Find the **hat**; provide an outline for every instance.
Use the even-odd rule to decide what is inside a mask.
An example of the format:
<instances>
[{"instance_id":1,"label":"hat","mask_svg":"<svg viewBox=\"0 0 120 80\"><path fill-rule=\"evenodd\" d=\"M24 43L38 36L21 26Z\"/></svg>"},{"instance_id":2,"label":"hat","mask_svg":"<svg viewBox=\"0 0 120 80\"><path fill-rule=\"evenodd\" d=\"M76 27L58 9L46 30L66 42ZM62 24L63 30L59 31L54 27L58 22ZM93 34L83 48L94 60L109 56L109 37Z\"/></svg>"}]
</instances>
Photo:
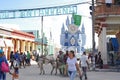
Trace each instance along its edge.
<instances>
[{"instance_id":1,"label":"hat","mask_svg":"<svg viewBox=\"0 0 120 80\"><path fill-rule=\"evenodd\" d=\"M0 54L4 53L3 52L3 50L0 50Z\"/></svg>"}]
</instances>

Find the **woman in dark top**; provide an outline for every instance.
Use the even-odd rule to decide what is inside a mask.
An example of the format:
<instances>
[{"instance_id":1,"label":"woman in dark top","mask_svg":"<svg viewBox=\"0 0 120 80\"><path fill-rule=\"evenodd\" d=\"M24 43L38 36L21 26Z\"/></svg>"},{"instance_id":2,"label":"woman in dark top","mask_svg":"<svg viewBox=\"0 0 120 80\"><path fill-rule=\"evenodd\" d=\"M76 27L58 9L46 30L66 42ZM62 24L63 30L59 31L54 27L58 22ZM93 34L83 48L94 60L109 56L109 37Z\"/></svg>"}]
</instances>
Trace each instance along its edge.
<instances>
[{"instance_id":1,"label":"woman in dark top","mask_svg":"<svg viewBox=\"0 0 120 80\"><path fill-rule=\"evenodd\" d=\"M11 51L10 56L10 61L11 65L10 63L10 68L11 70L13 66L14 69L13 63L14 59L14 55L13 51Z\"/></svg>"}]
</instances>

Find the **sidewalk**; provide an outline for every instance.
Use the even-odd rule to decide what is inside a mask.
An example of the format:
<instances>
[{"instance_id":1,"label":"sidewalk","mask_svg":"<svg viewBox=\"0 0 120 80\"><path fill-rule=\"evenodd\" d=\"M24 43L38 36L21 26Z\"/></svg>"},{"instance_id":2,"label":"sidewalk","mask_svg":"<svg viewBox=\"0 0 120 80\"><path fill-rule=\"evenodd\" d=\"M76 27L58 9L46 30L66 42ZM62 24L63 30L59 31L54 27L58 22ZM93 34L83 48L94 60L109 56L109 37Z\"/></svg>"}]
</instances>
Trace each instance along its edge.
<instances>
[{"instance_id":1,"label":"sidewalk","mask_svg":"<svg viewBox=\"0 0 120 80\"><path fill-rule=\"evenodd\" d=\"M101 69L97 68L94 70L91 71L100 72L120 72L120 68L115 68L111 67L107 69Z\"/></svg>"}]
</instances>

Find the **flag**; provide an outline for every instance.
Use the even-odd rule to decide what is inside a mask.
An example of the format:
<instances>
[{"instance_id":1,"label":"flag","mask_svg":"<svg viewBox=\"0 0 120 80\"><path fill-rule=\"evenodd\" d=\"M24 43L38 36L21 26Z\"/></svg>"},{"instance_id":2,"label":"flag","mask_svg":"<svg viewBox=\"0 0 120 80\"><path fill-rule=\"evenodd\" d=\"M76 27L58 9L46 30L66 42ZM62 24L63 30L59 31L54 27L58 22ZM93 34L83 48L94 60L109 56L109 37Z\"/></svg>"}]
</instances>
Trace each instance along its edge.
<instances>
[{"instance_id":1,"label":"flag","mask_svg":"<svg viewBox=\"0 0 120 80\"><path fill-rule=\"evenodd\" d=\"M74 14L73 15L74 24L79 27L81 24L81 22L82 16Z\"/></svg>"}]
</instances>

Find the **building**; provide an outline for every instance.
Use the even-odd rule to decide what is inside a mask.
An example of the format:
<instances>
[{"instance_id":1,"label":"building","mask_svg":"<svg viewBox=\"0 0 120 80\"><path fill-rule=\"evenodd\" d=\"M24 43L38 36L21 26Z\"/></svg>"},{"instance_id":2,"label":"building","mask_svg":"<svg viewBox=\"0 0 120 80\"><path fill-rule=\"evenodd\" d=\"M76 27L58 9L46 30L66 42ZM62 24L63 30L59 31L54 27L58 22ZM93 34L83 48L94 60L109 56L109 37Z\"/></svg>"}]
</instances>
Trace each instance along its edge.
<instances>
[{"instance_id":1,"label":"building","mask_svg":"<svg viewBox=\"0 0 120 80\"><path fill-rule=\"evenodd\" d=\"M39 44L35 46L37 47L35 48L39 49L40 47L41 42L40 37L40 36L39 32L40 34L39 30L21 30L24 32L28 32L26 33L33 34L35 36L35 40L36 44Z\"/></svg>"},{"instance_id":2,"label":"building","mask_svg":"<svg viewBox=\"0 0 120 80\"><path fill-rule=\"evenodd\" d=\"M33 34L35 37L35 42L37 45L36 46L36 50L38 50L41 54L43 50L43 53L46 53L48 44L47 40L48 42L46 35L45 37L45 33L43 34L43 38L41 38L40 31L38 30L21 30L30 34Z\"/></svg>"},{"instance_id":3,"label":"building","mask_svg":"<svg viewBox=\"0 0 120 80\"><path fill-rule=\"evenodd\" d=\"M120 45L120 0L96 0L95 13L95 24L94 29L95 31L98 35L98 43L99 47L98 45L98 50L101 51L102 55L102 58L104 62L104 65L107 65L109 61L109 53L110 49L108 52L108 47L107 43L109 42L108 37L109 36L115 36L115 37ZM113 47L114 49L114 46Z\"/></svg>"},{"instance_id":4,"label":"building","mask_svg":"<svg viewBox=\"0 0 120 80\"><path fill-rule=\"evenodd\" d=\"M48 41L48 51L49 53L47 54L51 55L55 55L55 50L54 41L52 37L54 37L52 35L51 28L50 30L50 37Z\"/></svg>"},{"instance_id":5,"label":"building","mask_svg":"<svg viewBox=\"0 0 120 80\"><path fill-rule=\"evenodd\" d=\"M30 52L36 49L36 45L37 45L35 42L35 38L33 34L31 34L18 30L13 29L11 28L7 28L3 26L0 26L0 42L1 46L0 44L0 49L4 50L4 53L6 56L8 60L10 57L10 52L12 51L16 52L17 51L21 52L30 51Z\"/></svg>"}]
</instances>

